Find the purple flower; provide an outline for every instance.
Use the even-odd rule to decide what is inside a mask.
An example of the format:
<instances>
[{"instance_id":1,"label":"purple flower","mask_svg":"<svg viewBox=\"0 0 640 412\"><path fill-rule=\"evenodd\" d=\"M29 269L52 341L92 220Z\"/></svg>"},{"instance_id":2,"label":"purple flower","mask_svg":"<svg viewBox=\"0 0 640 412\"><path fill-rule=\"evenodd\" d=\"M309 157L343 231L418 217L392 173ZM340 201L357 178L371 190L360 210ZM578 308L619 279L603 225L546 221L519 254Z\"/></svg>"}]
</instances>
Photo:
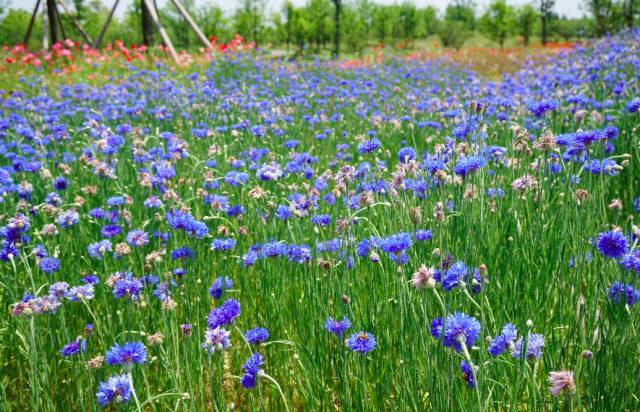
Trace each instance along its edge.
<instances>
[{"instance_id":1,"label":"purple flower","mask_svg":"<svg viewBox=\"0 0 640 412\"><path fill-rule=\"evenodd\" d=\"M636 289L631 285L625 284L618 282L614 282L608 291L608 296L614 303L618 304L622 303L626 304L630 306L634 305L640 298L640 291Z\"/></svg>"},{"instance_id":2,"label":"purple flower","mask_svg":"<svg viewBox=\"0 0 640 412\"><path fill-rule=\"evenodd\" d=\"M253 344L259 344L265 342L269 337L269 331L265 328L259 327L247 331L245 334L245 337L248 343Z\"/></svg>"},{"instance_id":3,"label":"purple flower","mask_svg":"<svg viewBox=\"0 0 640 412\"><path fill-rule=\"evenodd\" d=\"M358 145L358 150L361 154L370 153L371 153L377 150L381 145L380 139L374 138L373 139L366 141L363 142Z\"/></svg>"},{"instance_id":4,"label":"purple flower","mask_svg":"<svg viewBox=\"0 0 640 412\"><path fill-rule=\"evenodd\" d=\"M398 152L398 159L400 163L407 163L412 160L413 160L417 157L416 152L413 148L409 147L402 147Z\"/></svg>"},{"instance_id":5,"label":"purple flower","mask_svg":"<svg viewBox=\"0 0 640 412\"><path fill-rule=\"evenodd\" d=\"M40 260L39 267L43 272L47 274L51 274L58 271L60 268L60 264L58 259L49 257L46 257Z\"/></svg>"},{"instance_id":6,"label":"purple flower","mask_svg":"<svg viewBox=\"0 0 640 412\"><path fill-rule=\"evenodd\" d=\"M380 240L380 249L385 252L398 254L402 252L411 247L412 243L411 235L407 233L399 233Z\"/></svg>"},{"instance_id":7,"label":"purple flower","mask_svg":"<svg viewBox=\"0 0 640 412\"><path fill-rule=\"evenodd\" d=\"M501 334L495 337L491 342L489 346L488 351L492 356L498 356L513 345L517 337L517 330L515 326L508 322L501 330Z\"/></svg>"},{"instance_id":8,"label":"purple flower","mask_svg":"<svg viewBox=\"0 0 640 412\"><path fill-rule=\"evenodd\" d=\"M475 379L475 375L473 369L466 361L462 360L460 364L460 370L462 374L462 376L466 383L469 388L475 388L476 384Z\"/></svg>"},{"instance_id":9,"label":"purple flower","mask_svg":"<svg viewBox=\"0 0 640 412\"><path fill-rule=\"evenodd\" d=\"M122 345L117 343L106 352L105 358L108 365L120 365L129 366L135 364L145 364L147 357L147 352L145 346L140 342L129 342Z\"/></svg>"},{"instance_id":10,"label":"purple flower","mask_svg":"<svg viewBox=\"0 0 640 412\"><path fill-rule=\"evenodd\" d=\"M341 321L337 321L330 317L326 321L324 325L325 329L338 337L342 337L344 333L347 329L351 327L351 324L348 318L345 316Z\"/></svg>"},{"instance_id":11,"label":"purple flower","mask_svg":"<svg viewBox=\"0 0 640 412\"><path fill-rule=\"evenodd\" d=\"M444 330L443 345L449 347L453 347L458 353L462 348L462 342L468 347L472 347L480 335L481 325L475 318L460 312L456 312L448 316L444 323Z\"/></svg>"},{"instance_id":12,"label":"purple flower","mask_svg":"<svg viewBox=\"0 0 640 412\"><path fill-rule=\"evenodd\" d=\"M102 408L114 403L123 404L129 401L132 393L129 378L127 374L123 374L121 375L116 375L109 377L107 381L100 383L97 394L97 401Z\"/></svg>"},{"instance_id":13,"label":"purple flower","mask_svg":"<svg viewBox=\"0 0 640 412\"><path fill-rule=\"evenodd\" d=\"M79 338L67 344L59 351L62 356L65 357L77 355L85 350L86 346L86 340Z\"/></svg>"},{"instance_id":14,"label":"purple flower","mask_svg":"<svg viewBox=\"0 0 640 412\"><path fill-rule=\"evenodd\" d=\"M439 340L442 338L443 326L444 322L443 318L439 317L432 320L429 327L429 330L432 337Z\"/></svg>"},{"instance_id":15,"label":"purple flower","mask_svg":"<svg viewBox=\"0 0 640 412\"><path fill-rule=\"evenodd\" d=\"M233 288L233 281L228 277L219 277L214 280L212 285L209 290L209 294L215 299L219 299L224 291Z\"/></svg>"},{"instance_id":16,"label":"purple flower","mask_svg":"<svg viewBox=\"0 0 640 412\"><path fill-rule=\"evenodd\" d=\"M89 256L93 258L102 260L106 254L112 251L112 242L106 239L95 243L93 243L88 246L88 250Z\"/></svg>"},{"instance_id":17,"label":"purple flower","mask_svg":"<svg viewBox=\"0 0 640 412\"><path fill-rule=\"evenodd\" d=\"M210 249L214 251L225 251L233 249L236 245L236 241L232 238L217 238L213 240L211 244Z\"/></svg>"},{"instance_id":18,"label":"purple flower","mask_svg":"<svg viewBox=\"0 0 640 412\"><path fill-rule=\"evenodd\" d=\"M102 227L101 231L101 235L108 238L114 237L121 234L122 232L122 227L117 225L107 225Z\"/></svg>"},{"instance_id":19,"label":"purple flower","mask_svg":"<svg viewBox=\"0 0 640 412\"><path fill-rule=\"evenodd\" d=\"M239 302L233 299L227 299L220 307L212 309L208 317L207 321L209 329L214 329L220 326L224 325L228 325L234 322L235 319L239 316L241 312L241 308Z\"/></svg>"},{"instance_id":20,"label":"purple flower","mask_svg":"<svg viewBox=\"0 0 640 412\"><path fill-rule=\"evenodd\" d=\"M247 360L243 366L244 374L241 381L243 386L248 389L255 387L257 380L258 373L262 371L261 367L264 363L262 354L257 353L253 353Z\"/></svg>"},{"instance_id":21,"label":"purple flower","mask_svg":"<svg viewBox=\"0 0 640 412\"><path fill-rule=\"evenodd\" d=\"M126 279L121 279L116 282L113 289L113 295L118 299L128 296L133 300L137 300L140 293L143 287L143 283L134 278L124 278Z\"/></svg>"},{"instance_id":22,"label":"purple flower","mask_svg":"<svg viewBox=\"0 0 640 412\"><path fill-rule=\"evenodd\" d=\"M205 339L201 346L209 355L213 354L217 351L223 351L229 348L231 345L229 337L231 333L223 328L218 327L214 329L207 329L205 332Z\"/></svg>"},{"instance_id":23,"label":"purple flower","mask_svg":"<svg viewBox=\"0 0 640 412\"><path fill-rule=\"evenodd\" d=\"M624 256L629 250L628 238L621 233L616 231L610 231L608 232L604 232L599 234L597 242L597 249L605 256L611 258L619 258Z\"/></svg>"},{"instance_id":24,"label":"purple flower","mask_svg":"<svg viewBox=\"0 0 640 412\"><path fill-rule=\"evenodd\" d=\"M130 246L135 247L141 247L147 245L149 242L149 235L145 232L141 230L137 229L129 232L126 237L126 241Z\"/></svg>"},{"instance_id":25,"label":"purple flower","mask_svg":"<svg viewBox=\"0 0 640 412\"><path fill-rule=\"evenodd\" d=\"M353 334L346 341L347 345L352 351L357 352L361 354L365 354L370 352L374 350L377 344L374 336L370 333L361 331Z\"/></svg>"},{"instance_id":26,"label":"purple flower","mask_svg":"<svg viewBox=\"0 0 640 412\"><path fill-rule=\"evenodd\" d=\"M467 156L465 157L461 157L456 164L453 169L454 173L460 176L464 177L481 168L486 164L486 159L482 156Z\"/></svg>"},{"instance_id":27,"label":"purple flower","mask_svg":"<svg viewBox=\"0 0 640 412\"><path fill-rule=\"evenodd\" d=\"M540 359L542 355L542 347L544 347L544 339L543 335L539 334L533 334L529 333L527 341L526 350L523 350L524 342L523 337L520 337L516 343L514 349L512 356L517 359L523 357L521 356L526 356L527 359Z\"/></svg>"}]
</instances>

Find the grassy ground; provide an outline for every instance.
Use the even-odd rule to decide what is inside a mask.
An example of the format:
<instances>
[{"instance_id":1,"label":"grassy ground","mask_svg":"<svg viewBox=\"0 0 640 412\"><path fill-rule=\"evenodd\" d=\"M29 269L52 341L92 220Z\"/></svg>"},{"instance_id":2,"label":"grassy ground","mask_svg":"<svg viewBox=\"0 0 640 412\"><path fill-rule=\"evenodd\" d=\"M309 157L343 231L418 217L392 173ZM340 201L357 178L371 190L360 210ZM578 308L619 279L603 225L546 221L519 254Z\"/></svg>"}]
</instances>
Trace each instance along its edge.
<instances>
[{"instance_id":1,"label":"grassy ground","mask_svg":"<svg viewBox=\"0 0 640 412\"><path fill-rule=\"evenodd\" d=\"M640 118L625 107L639 93L633 82L639 50L632 36L610 39L570 55L556 55L536 65L523 64L524 53L509 56L523 69L492 80L458 65L415 56L354 64L284 62L242 54L182 67L147 63L85 65L81 62L60 74L12 68L4 74L0 129L3 171L0 233L7 239L19 232L14 251L0 262L0 305L8 310L0 323L0 400L3 410L99 410L95 392L111 376L124 373L132 381L135 395L123 389L111 399L114 410L356 410L637 410L637 307L614 302L606 292L615 280L637 285L636 274L598 252L594 242L599 233L619 228L632 249L640 154L637 130ZM236 299L243 309L236 320L225 325L233 346L210 355L202 349L209 313L227 299ZM429 334L432 321L462 311L481 323L480 333L460 335L470 345L459 352ZM15 313L21 302L42 311L35 296L46 297L55 281L79 286L87 274L96 274L95 297L80 299L67 291L54 314ZM541 356L513 356L516 340L498 357L487 350L506 322L514 323L526 349L532 332L545 336ZM562 138L541 146L545 136L557 137L580 130L604 130L615 125L619 135L592 144L576 157L563 157ZM142 341L149 356L142 365L96 365L114 343ZM243 365L252 352L265 356L255 388L242 387ZM376 347L363 355L345 345L344 339L362 330L375 335ZM574 382L557 398L548 391L549 373L572 370ZM421 265L443 272L435 287L414 288L411 281ZM340 320L347 315L353 326L340 338L322 327L329 316ZM469 269L449 291L442 282L454 262L464 262ZM247 342L244 332L257 326L269 328L269 340L256 346ZM234 285L215 300L208 289L219 275L231 278ZM87 348L74 355L61 356L59 349L81 337ZM117 297L121 282L146 279L144 288ZM88 253L91 245L106 238L113 244L101 259ZM593 174L589 166L594 159L614 161L617 167ZM536 118L532 104L557 100L557 107ZM43 269L44 253L59 260L60 268L47 274ZM139 228L150 237L139 246L125 235ZM474 388L459 368L462 360L473 365ZM264 179L264 166L287 170L280 178ZM366 152L358 146L375 138L381 147ZM418 152L414 162L403 163L406 146ZM197 220L209 229L201 237L190 230ZM175 210L190 214L180 225L170 219ZM154 210L143 203L153 195L164 201ZM107 238L105 226L118 225L123 233ZM172 253L189 247L194 257L173 258ZM622 94L611 90L621 78L629 84ZM293 213L286 221L278 216L278 205ZM430 240L418 240L418 230L431 230ZM390 237L408 233L411 246ZM15 223L19 213L29 217L29 226ZM53 183L60 175L68 181L66 189ZM463 167L473 155L481 167ZM326 226L311 218L325 215L330 219ZM227 250L211 250L223 238ZM375 244L362 254L363 239ZM126 195L123 205L107 199ZM534 184L518 189L521 178Z\"/></svg>"}]
</instances>

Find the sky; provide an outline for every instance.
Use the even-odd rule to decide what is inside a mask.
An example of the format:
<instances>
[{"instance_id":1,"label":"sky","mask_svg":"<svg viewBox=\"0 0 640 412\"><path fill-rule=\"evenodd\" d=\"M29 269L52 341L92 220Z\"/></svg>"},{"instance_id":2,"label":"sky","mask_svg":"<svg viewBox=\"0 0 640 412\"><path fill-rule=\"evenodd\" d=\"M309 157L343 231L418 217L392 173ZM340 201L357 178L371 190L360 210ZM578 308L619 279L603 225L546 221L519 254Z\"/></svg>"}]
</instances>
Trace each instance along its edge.
<instances>
[{"instance_id":1,"label":"sky","mask_svg":"<svg viewBox=\"0 0 640 412\"><path fill-rule=\"evenodd\" d=\"M585 14L583 0L556 0L555 11L560 15L568 17L580 17ZM197 6L209 3L216 3L228 13L232 12L241 1L235 0L195 0L196 7ZM443 11L450 2L450 0L412 0L419 7L431 5ZM9 0L12 7L32 9L37 0ZM267 0L267 9L271 11L279 10L284 0ZM116 15L120 16L126 8L131 2L137 0L121 0ZM490 0L475 0L480 14L490 2ZM403 0L372 0L377 3L386 4L401 3ZM531 0L508 0L509 4L519 5L531 2ZM115 0L101 0L107 7L111 7ZM295 5L304 5L307 0L291 0ZM158 7L161 7L170 0L157 0ZM66 0L67 5L73 2L70 0Z\"/></svg>"}]
</instances>

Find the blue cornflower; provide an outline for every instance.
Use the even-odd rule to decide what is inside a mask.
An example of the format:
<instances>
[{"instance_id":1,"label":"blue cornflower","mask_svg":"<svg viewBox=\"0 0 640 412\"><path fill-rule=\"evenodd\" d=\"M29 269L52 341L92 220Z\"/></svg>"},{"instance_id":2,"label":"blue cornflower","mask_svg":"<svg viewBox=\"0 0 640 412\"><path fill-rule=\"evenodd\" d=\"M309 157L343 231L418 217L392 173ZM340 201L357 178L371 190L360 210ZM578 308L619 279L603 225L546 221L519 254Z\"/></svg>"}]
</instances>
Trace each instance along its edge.
<instances>
[{"instance_id":1,"label":"blue cornflower","mask_svg":"<svg viewBox=\"0 0 640 412\"><path fill-rule=\"evenodd\" d=\"M262 371L261 367L264 363L262 354L257 353L253 353L247 360L243 366L245 372L242 378L241 382L244 387L248 389L255 387L257 380L258 373Z\"/></svg>"},{"instance_id":2,"label":"blue cornflower","mask_svg":"<svg viewBox=\"0 0 640 412\"><path fill-rule=\"evenodd\" d=\"M132 278L124 278L126 279L121 279L116 282L113 289L113 295L118 299L128 296L133 300L137 300L140 293L142 291L143 285L138 279Z\"/></svg>"},{"instance_id":3,"label":"blue cornflower","mask_svg":"<svg viewBox=\"0 0 640 412\"><path fill-rule=\"evenodd\" d=\"M46 258L41 259L39 263L39 267L43 272L47 274L51 274L58 271L60 268L60 263L58 259L49 257L44 257Z\"/></svg>"},{"instance_id":4,"label":"blue cornflower","mask_svg":"<svg viewBox=\"0 0 640 412\"><path fill-rule=\"evenodd\" d=\"M630 306L634 305L640 298L640 291L636 289L631 285L625 284L618 282L614 282L611 286L608 291L608 296L613 302L617 304L624 303Z\"/></svg>"},{"instance_id":5,"label":"blue cornflower","mask_svg":"<svg viewBox=\"0 0 640 412\"><path fill-rule=\"evenodd\" d=\"M162 200L156 196L151 196L143 202L143 205L147 208L153 209L157 208L161 208L164 204Z\"/></svg>"},{"instance_id":6,"label":"blue cornflower","mask_svg":"<svg viewBox=\"0 0 640 412\"><path fill-rule=\"evenodd\" d=\"M263 165L257 172L257 177L262 181L275 181L284 175L284 173L280 165L275 162L271 162L271 163Z\"/></svg>"},{"instance_id":7,"label":"blue cornflower","mask_svg":"<svg viewBox=\"0 0 640 412\"><path fill-rule=\"evenodd\" d=\"M640 108L640 98L637 97L632 100L626 103L626 110L630 113L637 113Z\"/></svg>"},{"instance_id":8,"label":"blue cornflower","mask_svg":"<svg viewBox=\"0 0 640 412\"><path fill-rule=\"evenodd\" d=\"M69 284L65 282L56 282L49 287L48 293L49 295L58 299L63 298L67 293L69 288Z\"/></svg>"},{"instance_id":9,"label":"blue cornflower","mask_svg":"<svg viewBox=\"0 0 640 412\"><path fill-rule=\"evenodd\" d=\"M86 284L82 285L75 286L70 288L66 295L67 299L71 301L78 301L85 300L85 301L93 299L95 294L93 284Z\"/></svg>"},{"instance_id":10,"label":"blue cornflower","mask_svg":"<svg viewBox=\"0 0 640 412\"><path fill-rule=\"evenodd\" d=\"M114 237L121 234L122 232L122 227L118 225L106 225L102 227L101 231L101 235L108 238Z\"/></svg>"},{"instance_id":11,"label":"blue cornflower","mask_svg":"<svg viewBox=\"0 0 640 412\"><path fill-rule=\"evenodd\" d=\"M413 148L409 147L403 147L398 151L398 155L397 156L400 163L407 163L412 160L413 160L417 157L416 152Z\"/></svg>"},{"instance_id":12,"label":"blue cornflower","mask_svg":"<svg viewBox=\"0 0 640 412\"><path fill-rule=\"evenodd\" d=\"M235 239L231 238L216 238L212 240L211 244L210 249L214 251L225 251L233 249L236 245L236 243Z\"/></svg>"},{"instance_id":13,"label":"blue cornflower","mask_svg":"<svg viewBox=\"0 0 640 412\"><path fill-rule=\"evenodd\" d=\"M444 323L444 335L442 340L445 347L453 347L458 353L462 348L463 341L467 347L472 347L480 335L481 325L475 318L460 312L455 312L447 317Z\"/></svg>"},{"instance_id":14,"label":"blue cornflower","mask_svg":"<svg viewBox=\"0 0 640 412\"><path fill-rule=\"evenodd\" d=\"M130 366L134 364L145 364L147 357L147 350L143 343L139 342L128 342L123 345L116 343L106 352L105 358L107 365L117 365Z\"/></svg>"},{"instance_id":15,"label":"blue cornflower","mask_svg":"<svg viewBox=\"0 0 640 412\"><path fill-rule=\"evenodd\" d=\"M112 251L112 242L106 239L95 243L90 244L88 247L88 253L90 257L97 259L102 260L106 254Z\"/></svg>"},{"instance_id":16,"label":"blue cornflower","mask_svg":"<svg viewBox=\"0 0 640 412\"><path fill-rule=\"evenodd\" d=\"M370 333L361 331L353 334L347 339L346 344L352 351L364 354L368 353L374 350L377 344L376 341L375 336Z\"/></svg>"},{"instance_id":17,"label":"blue cornflower","mask_svg":"<svg viewBox=\"0 0 640 412\"><path fill-rule=\"evenodd\" d=\"M475 374L472 367L464 360L462 360L460 364L460 369L463 378L469 388L475 388L476 384L475 378Z\"/></svg>"},{"instance_id":18,"label":"blue cornflower","mask_svg":"<svg viewBox=\"0 0 640 412\"><path fill-rule=\"evenodd\" d=\"M622 257L620 264L624 269L628 270L632 270L640 275L640 250L637 249Z\"/></svg>"},{"instance_id":19,"label":"blue cornflower","mask_svg":"<svg viewBox=\"0 0 640 412\"><path fill-rule=\"evenodd\" d=\"M540 359L542 355L542 348L544 345L544 336L540 334L533 334L529 333L527 343L526 351L523 351L524 340L521 336L516 343L512 355L512 356L517 359L525 355L527 359Z\"/></svg>"},{"instance_id":20,"label":"blue cornflower","mask_svg":"<svg viewBox=\"0 0 640 412\"><path fill-rule=\"evenodd\" d=\"M534 116L538 118L542 117L548 112L555 110L558 106L558 102L554 99L549 100L544 100L539 102L535 102L529 105L529 109Z\"/></svg>"},{"instance_id":21,"label":"blue cornflower","mask_svg":"<svg viewBox=\"0 0 640 412\"><path fill-rule=\"evenodd\" d=\"M367 153L371 153L375 151L379 148L381 147L381 143L379 139L375 138L372 139L367 141L365 141L359 144L357 150L358 148L359 153L363 154Z\"/></svg>"},{"instance_id":22,"label":"blue cornflower","mask_svg":"<svg viewBox=\"0 0 640 412\"><path fill-rule=\"evenodd\" d=\"M99 278L94 274L88 274L90 275L86 275L80 280L85 284L87 284L94 285L98 283L99 283Z\"/></svg>"},{"instance_id":23,"label":"blue cornflower","mask_svg":"<svg viewBox=\"0 0 640 412\"><path fill-rule=\"evenodd\" d=\"M619 174L617 167L616 169L617 164L615 160L611 159L594 159L584 164L584 169L590 172L595 175L599 175L603 174L611 176L615 176Z\"/></svg>"},{"instance_id":24,"label":"blue cornflower","mask_svg":"<svg viewBox=\"0 0 640 412\"><path fill-rule=\"evenodd\" d=\"M468 275L468 269L464 262L458 261L445 271L442 284L445 291L449 291L463 283Z\"/></svg>"},{"instance_id":25,"label":"blue cornflower","mask_svg":"<svg viewBox=\"0 0 640 412\"><path fill-rule=\"evenodd\" d=\"M486 159L482 156L467 156L459 158L456 164L453 169L454 173L460 176L464 177L477 170L483 167L486 163Z\"/></svg>"},{"instance_id":26,"label":"blue cornflower","mask_svg":"<svg viewBox=\"0 0 640 412\"><path fill-rule=\"evenodd\" d=\"M145 232L141 230L137 229L129 232L125 239L128 244L133 247L141 247L149 243L149 235Z\"/></svg>"},{"instance_id":27,"label":"blue cornflower","mask_svg":"<svg viewBox=\"0 0 640 412\"><path fill-rule=\"evenodd\" d=\"M66 344L63 348L59 351L62 356L65 357L76 355L84 351L86 347L86 342L83 338L79 338Z\"/></svg>"},{"instance_id":28,"label":"blue cornflower","mask_svg":"<svg viewBox=\"0 0 640 412\"><path fill-rule=\"evenodd\" d=\"M113 403L120 404L124 404L130 400L132 393L129 377L126 373L121 375L110 376L106 382L102 381L99 385L98 391L96 395L98 404L103 408Z\"/></svg>"},{"instance_id":29,"label":"blue cornflower","mask_svg":"<svg viewBox=\"0 0 640 412\"><path fill-rule=\"evenodd\" d=\"M184 259L193 259L194 255L193 249L185 246L174 250L171 253L171 257L173 260Z\"/></svg>"},{"instance_id":30,"label":"blue cornflower","mask_svg":"<svg viewBox=\"0 0 640 412\"><path fill-rule=\"evenodd\" d=\"M212 285L209 290L209 294L215 299L219 299L224 291L233 288L233 280L228 277L219 277L214 280Z\"/></svg>"},{"instance_id":31,"label":"blue cornflower","mask_svg":"<svg viewBox=\"0 0 640 412\"><path fill-rule=\"evenodd\" d=\"M109 207L120 206L124 205L125 201L125 197L123 196L114 196L107 199L107 204Z\"/></svg>"},{"instance_id":32,"label":"blue cornflower","mask_svg":"<svg viewBox=\"0 0 640 412\"><path fill-rule=\"evenodd\" d=\"M616 231L610 231L608 232L604 232L599 234L597 242L597 249L605 256L611 258L619 258L624 256L629 250L628 238L621 233Z\"/></svg>"},{"instance_id":33,"label":"blue cornflower","mask_svg":"<svg viewBox=\"0 0 640 412\"><path fill-rule=\"evenodd\" d=\"M326 214L319 214L321 215L316 215L311 218L311 222L316 225L321 226L326 226L330 224L331 219L330 215Z\"/></svg>"},{"instance_id":34,"label":"blue cornflower","mask_svg":"<svg viewBox=\"0 0 640 412\"><path fill-rule=\"evenodd\" d=\"M55 178L53 184L53 186L56 190L61 191L67 189L68 185L68 184L67 180L63 177L60 176Z\"/></svg>"},{"instance_id":35,"label":"blue cornflower","mask_svg":"<svg viewBox=\"0 0 640 412\"><path fill-rule=\"evenodd\" d=\"M415 236L416 240L420 242L432 240L433 235L431 230L426 230L420 229L415 232Z\"/></svg>"},{"instance_id":36,"label":"blue cornflower","mask_svg":"<svg viewBox=\"0 0 640 412\"><path fill-rule=\"evenodd\" d=\"M341 321L337 321L330 317L325 322L324 326L326 330L340 338L341 338L346 330L351 327L351 323L345 315Z\"/></svg>"},{"instance_id":37,"label":"blue cornflower","mask_svg":"<svg viewBox=\"0 0 640 412\"><path fill-rule=\"evenodd\" d=\"M269 337L269 331L265 328L259 327L247 331L245 334L245 337L248 343L253 344L259 344L265 342Z\"/></svg>"},{"instance_id":38,"label":"blue cornflower","mask_svg":"<svg viewBox=\"0 0 640 412\"><path fill-rule=\"evenodd\" d=\"M210 329L214 329L218 327L223 325L227 325L233 323L235 319L239 316L241 312L241 308L239 302L233 299L227 299L221 306L216 308L212 309L208 317L207 322Z\"/></svg>"},{"instance_id":39,"label":"blue cornflower","mask_svg":"<svg viewBox=\"0 0 640 412\"><path fill-rule=\"evenodd\" d=\"M279 205L276 210L275 215L278 219L286 221L287 220L293 216L293 214L290 210L288 206L283 205Z\"/></svg>"},{"instance_id":40,"label":"blue cornflower","mask_svg":"<svg viewBox=\"0 0 640 412\"><path fill-rule=\"evenodd\" d=\"M402 252L411 247L412 243L411 235L407 233L399 233L380 240L379 245L381 250L388 253L398 253Z\"/></svg>"},{"instance_id":41,"label":"blue cornflower","mask_svg":"<svg viewBox=\"0 0 640 412\"><path fill-rule=\"evenodd\" d=\"M429 329L431 336L436 339L440 340L442 337L443 328L444 322L443 318L439 317L434 319L433 319L430 324Z\"/></svg>"},{"instance_id":42,"label":"blue cornflower","mask_svg":"<svg viewBox=\"0 0 640 412\"><path fill-rule=\"evenodd\" d=\"M57 219L56 218L56 223L62 228L66 228L75 225L79 222L80 216L78 212L73 209L71 209L59 215Z\"/></svg>"},{"instance_id":43,"label":"blue cornflower","mask_svg":"<svg viewBox=\"0 0 640 412\"><path fill-rule=\"evenodd\" d=\"M205 339L201 346L209 355L213 354L217 351L223 351L229 348L231 345L229 337L231 333L223 328L218 327L214 329L207 329L205 332Z\"/></svg>"},{"instance_id":44,"label":"blue cornflower","mask_svg":"<svg viewBox=\"0 0 640 412\"><path fill-rule=\"evenodd\" d=\"M500 335L495 337L491 342L488 349L489 354L493 356L498 356L513 345L517 337L517 330L515 326L511 323L507 323L502 329Z\"/></svg>"}]
</instances>

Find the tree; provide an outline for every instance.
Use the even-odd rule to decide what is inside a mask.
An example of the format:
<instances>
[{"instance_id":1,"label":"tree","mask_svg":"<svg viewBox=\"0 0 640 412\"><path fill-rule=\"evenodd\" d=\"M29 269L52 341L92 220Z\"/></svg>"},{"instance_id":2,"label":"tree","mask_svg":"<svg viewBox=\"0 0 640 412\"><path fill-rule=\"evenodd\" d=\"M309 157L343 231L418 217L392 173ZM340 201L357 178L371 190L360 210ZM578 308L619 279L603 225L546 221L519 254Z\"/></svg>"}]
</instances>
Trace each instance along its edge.
<instances>
[{"instance_id":1,"label":"tree","mask_svg":"<svg viewBox=\"0 0 640 412\"><path fill-rule=\"evenodd\" d=\"M492 40L497 41L502 49L507 38L510 35L515 32L515 12L512 6L508 5L505 0L493 0L484 14L481 18L480 23L480 27Z\"/></svg>"},{"instance_id":2,"label":"tree","mask_svg":"<svg viewBox=\"0 0 640 412\"><path fill-rule=\"evenodd\" d=\"M215 36L216 39L224 41L228 41L230 39L231 35L229 28L229 22L225 17L223 11L219 6L210 3L206 4L197 10L195 18L197 23L207 36Z\"/></svg>"},{"instance_id":3,"label":"tree","mask_svg":"<svg viewBox=\"0 0 640 412\"><path fill-rule=\"evenodd\" d=\"M0 45L6 45L10 46L23 43L25 32L29 22L31 13L25 10L11 8L6 12L0 22ZM31 34L30 45L38 45L43 35L43 29L39 19L35 23Z\"/></svg>"},{"instance_id":4,"label":"tree","mask_svg":"<svg viewBox=\"0 0 640 412\"><path fill-rule=\"evenodd\" d=\"M375 37L380 44L384 44L386 40L389 36L391 32L392 16L390 7L384 5L376 4L374 8L373 15L373 19L372 24Z\"/></svg>"},{"instance_id":5,"label":"tree","mask_svg":"<svg viewBox=\"0 0 640 412\"><path fill-rule=\"evenodd\" d=\"M361 54L366 45L365 32L366 34L366 28L364 23L356 8L350 6L344 7L343 5L343 19L345 27L349 27L349 30L345 32L345 42L349 50Z\"/></svg>"},{"instance_id":6,"label":"tree","mask_svg":"<svg viewBox=\"0 0 640 412\"><path fill-rule=\"evenodd\" d=\"M421 34L426 37L436 34L438 25L437 9L432 6L428 6L418 11L418 17L421 24Z\"/></svg>"},{"instance_id":7,"label":"tree","mask_svg":"<svg viewBox=\"0 0 640 412\"><path fill-rule=\"evenodd\" d=\"M334 47L333 54L334 58L338 58L340 53L341 32L341 28L342 0L332 0L334 7Z\"/></svg>"},{"instance_id":8,"label":"tree","mask_svg":"<svg viewBox=\"0 0 640 412\"><path fill-rule=\"evenodd\" d=\"M622 0L622 8L625 21L628 28L634 28L634 20L639 8L638 6L639 0Z\"/></svg>"},{"instance_id":9,"label":"tree","mask_svg":"<svg viewBox=\"0 0 640 412\"><path fill-rule=\"evenodd\" d=\"M551 16L552 10L555 4L555 0L540 0L540 8L541 30L541 36L542 44L545 45L547 44L548 34L548 27Z\"/></svg>"},{"instance_id":10,"label":"tree","mask_svg":"<svg viewBox=\"0 0 640 412\"><path fill-rule=\"evenodd\" d=\"M331 4L329 0L309 0L309 1L306 7L310 25L310 31L312 39L315 44L315 50L317 53L321 46L327 43L330 37L331 27Z\"/></svg>"},{"instance_id":11,"label":"tree","mask_svg":"<svg viewBox=\"0 0 640 412\"><path fill-rule=\"evenodd\" d=\"M398 10L398 25L400 37L404 40L404 45L408 45L415 36L418 19L417 12L416 8L414 4L407 1L404 1L400 6Z\"/></svg>"},{"instance_id":12,"label":"tree","mask_svg":"<svg viewBox=\"0 0 640 412\"><path fill-rule=\"evenodd\" d=\"M448 5L445 11L445 16L444 20L447 22L459 22L463 24L466 30L474 31L476 27L475 6L474 0L455 0L450 4Z\"/></svg>"},{"instance_id":13,"label":"tree","mask_svg":"<svg viewBox=\"0 0 640 412\"><path fill-rule=\"evenodd\" d=\"M516 23L517 21L517 31L523 38L524 45L527 46L529 45L535 24L538 19L538 14L535 8L530 4L525 4L517 10Z\"/></svg>"},{"instance_id":14,"label":"tree","mask_svg":"<svg viewBox=\"0 0 640 412\"><path fill-rule=\"evenodd\" d=\"M451 21L446 19L439 25L438 34L443 47L448 48L453 48L458 50L463 46L465 41L470 37L472 33L462 21Z\"/></svg>"},{"instance_id":15,"label":"tree","mask_svg":"<svg viewBox=\"0 0 640 412\"><path fill-rule=\"evenodd\" d=\"M603 36L608 30L613 10L613 2L610 0L586 0L586 5L589 10L593 16L595 21L596 29L596 34L599 36Z\"/></svg>"},{"instance_id":16,"label":"tree","mask_svg":"<svg viewBox=\"0 0 640 412\"><path fill-rule=\"evenodd\" d=\"M264 0L242 0L241 6L235 11L233 18L233 23L235 32L241 35L246 39L251 39L257 46L261 40L262 32L264 28L264 23L263 19L265 6L264 4Z\"/></svg>"}]
</instances>

